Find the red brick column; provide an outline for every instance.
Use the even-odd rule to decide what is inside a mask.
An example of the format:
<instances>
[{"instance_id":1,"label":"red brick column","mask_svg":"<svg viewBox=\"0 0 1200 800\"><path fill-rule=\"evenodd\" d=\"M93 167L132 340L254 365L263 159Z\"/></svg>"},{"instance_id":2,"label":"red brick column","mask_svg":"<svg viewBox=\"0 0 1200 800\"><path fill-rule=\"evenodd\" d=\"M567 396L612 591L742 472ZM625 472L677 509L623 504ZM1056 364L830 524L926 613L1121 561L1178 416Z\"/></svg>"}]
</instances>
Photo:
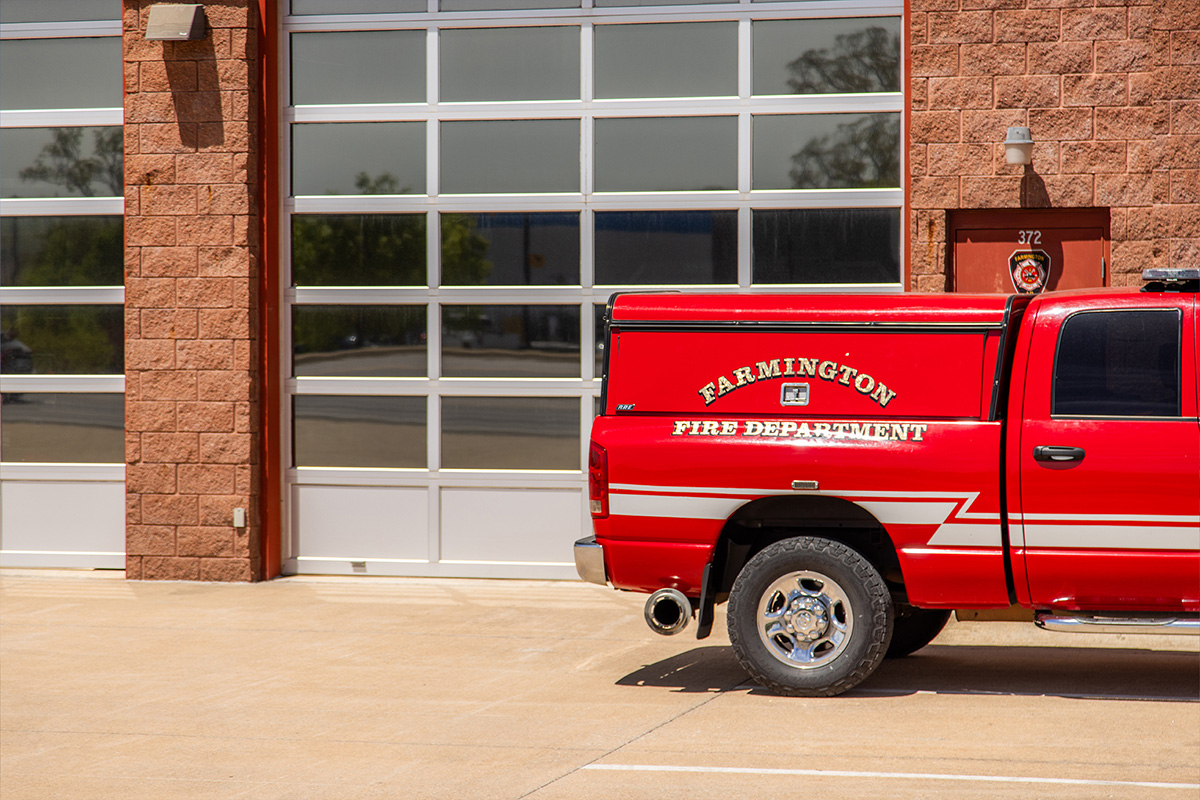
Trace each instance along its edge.
<instances>
[{"instance_id":1,"label":"red brick column","mask_svg":"<svg viewBox=\"0 0 1200 800\"><path fill-rule=\"evenodd\" d=\"M150 0L123 0L125 113L127 578L244 581L262 578L257 500L262 477L259 461L258 278L261 251L259 230L257 4L241 0L204 3L209 31L201 42L153 42L144 40ZM247 526L234 528L234 508L246 509Z\"/></svg>"},{"instance_id":2,"label":"red brick column","mask_svg":"<svg viewBox=\"0 0 1200 800\"><path fill-rule=\"evenodd\" d=\"M911 185L909 225L912 289L942 291L947 281L945 210L961 208L1040 208L1107 207L1111 209L1113 284L1135 283L1142 268L1153 266L1195 266L1200 261L1200 109L1200 47L1197 36L1200 8L1195 0L911 0L911 103L909 157ZM1035 142L1032 167L1007 166L1001 143L1009 126L1030 126Z\"/></svg>"}]
</instances>

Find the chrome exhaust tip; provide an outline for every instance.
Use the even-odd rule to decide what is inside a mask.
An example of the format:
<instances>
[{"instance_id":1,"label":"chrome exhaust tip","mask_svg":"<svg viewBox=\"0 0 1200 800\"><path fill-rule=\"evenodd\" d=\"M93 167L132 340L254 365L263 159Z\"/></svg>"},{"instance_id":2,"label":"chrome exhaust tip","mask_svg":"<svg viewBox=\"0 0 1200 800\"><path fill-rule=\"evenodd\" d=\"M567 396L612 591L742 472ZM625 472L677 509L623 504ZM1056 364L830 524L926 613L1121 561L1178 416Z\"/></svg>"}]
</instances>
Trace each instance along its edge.
<instances>
[{"instance_id":1,"label":"chrome exhaust tip","mask_svg":"<svg viewBox=\"0 0 1200 800\"><path fill-rule=\"evenodd\" d=\"M648 599L644 608L644 617L651 630L661 635L670 636L682 632L690 622L693 612L689 599L677 589L665 588L654 592Z\"/></svg>"}]
</instances>

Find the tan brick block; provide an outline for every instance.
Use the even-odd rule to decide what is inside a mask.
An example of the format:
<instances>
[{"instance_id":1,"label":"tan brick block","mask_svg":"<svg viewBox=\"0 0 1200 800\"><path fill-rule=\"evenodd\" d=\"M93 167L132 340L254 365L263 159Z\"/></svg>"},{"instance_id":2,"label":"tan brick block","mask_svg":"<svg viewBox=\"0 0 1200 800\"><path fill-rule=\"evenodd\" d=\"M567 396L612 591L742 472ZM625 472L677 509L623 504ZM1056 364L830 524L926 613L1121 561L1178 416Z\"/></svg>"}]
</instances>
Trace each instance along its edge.
<instances>
[{"instance_id":1,"label":"tan brick block","mask_svg":"<svg viewBox=\"0 0 1200 800\"><path fill-rule=\"evenodd\" d=\"M1156 166L1160 169L1191 169L1200 163L1200 137L1190 136L1170 136L1156 137L1156 142L1160 155Z\"/></svg>"},{"instance_id":2,"label":"tan brick block","mask_svg":"<svg viewBox=\"0 0 1200 800\"><path fill-rule=\"evenodd\" d=\"M1200 71L1194 66L1188 67L1172 66L1155 70L1155 76L1159 84L1158 99L1165 100L1194 100L1200 93Z\"/></svg>"},{"instance_id":3,"label":"tan brick block","mask_svg":"<svg viewBox=\"0 0 1200 800\"><path fill-rule=\"evenodd\" d=\"M1063 75L1062 80L1062 106L1126 106L1128 96L1127 79L1124 74L1101 74L1099 75Z\"/></svg>"},{"instance_id":4,"label":"tan brick block","mask_svg":"<svg viewBox=\"0 0 1200 800\"><path fill-rule=\"evenodd\" d=\"M233 279L218 278L200 278L198 279L178 279L176 286L179 306L198 309L203 308L214 308L231 307L233 303L232 289L233 285Z\"/></svg>"},{"instance_id":5,"label":"tan brick block","mask_svg":"<svg viewBox=\"0 0 1200 800\"><path fill-rule=\"evenodd\" d=\"M960 114L956 111L931 111L912 114L910 118L910 126L909 133L911 141L921 143L951 143L960 141Z\"/></svg>"},{"instance_id":6,"label":"tan brick block","mask_svg":"<svg viewBox=\"0 0 1200 800\"><path fill-rule=\"evenodd\" d=\"M1068 142L1062 144L1062 170L1069 173L1106 172L1115 173L1124 171L1126 167L1127 148L1124 142L1104 142L1087 141L1083 142Z\"/></svg>"},{"instance_id":7,"label":"tan brick block","mask_svg":"<svg viewBox=\"0 0 1200 800\"><path fill-rule=\"evenodd\" d=\"M234 432L234 407L232 403L210 402L198 402L179 403L177 410L178 416L178 430L183 431L210 432Z\"/></svg>"},{"instance_id":8,"label":"tan brick block","mask_svg":"<svg viewBox=\"0 0 1200 800\"><path fill-rule=\"evenodd\" d=\"M1053 207L1089 207L1099 205L1095 199L1095 180L1093 174L1061 174L1045 176L1043 180L1045 191L1049 199L1049 204Z\"/></svg>"},{"instance_id":9,"label":"tan brick block","mask_svg":"<svg viewBox=\"0 0 1200 800\"><path fill-rule=\"evenodd\" d=\"M928 87L929 79L923 78L914 78L909 81L910 91L910 97L909 102L911 110L914 112L924 111L928 109Z\"/></svg>"},{"instance_id":10,"label":"tan brick block","mask_svg":"<svg viewBox=\"0 0 1200 800\"><path fill-rule=\"evenodd\" d=\"M175 369L175 357L173 344L170 340L145 339L129 341L125 344L126 363L127 369L140 370Z\"/></svg>"},{"instance_id":11,"label":"tan brick block","mask_svg":"<svg viewBox=\"0 0 1200 800\"><path fill-rule=\"evenodd\" d=\"M257 365L257 354L251 341L243 339L233 341L234 356L233 361L235 368L244 371L249 377L253 372Z\"/></svg>"},{"instance_id":12,"label":"tan brick block","mask_svg":"<svg viewBox=\"0 0 1200 800\"><path fill-rule=\"evenodd\" d=\"M125 564L125 578L130 581L143 580L142 565L142 557L131 555L127 552Z\"/></svg>"},{"instance_id":13,"label":"tan brick block","mask_svg":"<svg viewBox=\"0 0 1200 800\"><path fill-rule=\"evenodd\" d=\"M1169 198L1171 203L1187 203L1194 204L1200 202L1200 170L1184 170L1172 170L1169 177L1170 183L1170 191Z\"/></svg>"},{"instance_id":14,"label":"tan brick block","mask_svg":"<svg viewBox=\"0 0 1200 800\"><path fill-rule=\"evenodd\" d=\"M246 434L223 433L200 433L200 463L215 464L246 464L251 462L251 438Z\"/></svg>"},{"instance_id":15,"label":"tan brick block","mask_svg":"<svg viewBox=\"0 0 1200 800\"><path fill-rule=\"evenodd\" d=\"M127 216L125 220L125 243L127 248L142 247L171 247L177 244L175 226L176 220L172 217ZM138 260L136 268L141 269L141 264Z\"/></svg>"},{"instance_id":16,"label":"tan brick block","mask_svg":"<svg viewBox=\"0 0 1200 800\"><path fill-rule=\"evenodd\" d=\"M142 445L143 463L162 463L167 464L196 463L199 456L199 441L197 433L182 432L144 432L142 436Z\"/></svg>"},{"instance_id":17,"label":"tan brick block","mask_svg":"<svg viewBox=\"0 0 1200 800\"><path fill-rule=\"evenodd\" d=\"M196 90L196 61L142 61L140 67L140 92L190 92Z\"/></svg>"},{"instance_id":18,"label":"tan brick block","mask_svg":"<svg viewBox=\"0 0 1200 800\"><path fill-rule=\"evenodd\" d=\"M175 181L176 170L174 157L168 154L128 155L124 161L125 184L136 185L170 184Z\"/></svg>"},{"instance_id":19,"label":"tan brick block","mask_svg":"<svg viewBox=\"0 0 1200 800\"><path fill-rule=\"evenodd\" d=\"M180 464L177 468L177 476L179 491L186 494L207 495L225 495L238 493L236 470L235 465L215 464Z\"/></svg>"},{"instance_id":20,"label":"tan brick block","mask_svg":"<svg viewBox=\"0 0 1200 800\"><path fill-rule=\"evenodd\" d=\"M1127 154L1125 172L1149 172L1157 168L1161 160L1161 155L1158 148L1153 141L1135 140L1126 142Z\"/></svg>"},{"instance_id":21,"label":"tan brick block","mask_svg":"<svg viewBox=\"0 0 1200 800\"><path fill-rule=\"evenodd\" d=\"M205 214L220 215L247 215L251 213L249 187L242 185L209 185L201 188L200 193L200 211Z\"/></svg>"},{"instance_id":22,"label":"tan brick block","mask_svg":"<svg viewBox=\"0 0 1200 800\"><path fill-rule=\"evenodd\" d=\"M948 277L944 275L920 275L915 277L913 288L914 291L922 293L941 293L949 290L949 282Z\"/></svg>"},{"instance_id":23,"label":"tan brick block","mask_svg":"<svg viewBox=\"0 0 1200 800\"><path fill-rule=\"evenodd\" d=\"M144 524L196 525L198 518L198 504L197 497L185 495L165 495L143 494L141 498L142 502L142 515Z\"/></svg>"},{"instance_id":24,"label":"tan brick block","mask_svg":"<svg viewBox=\"0 0 1200 800\"><path fill-rule=\"evenodd\" d=\"M180 556L209 557L219 557L228 558L234 556L234 539L233 530L226 520L226 526L220 527L211 522L206 522L202 520L199 526L180 527L178 531L178 552Z\"/></svg>"},{"instance_id":25,"label":"tan brick block","mask_svg":"<svg viewBox=\"0 0 1200 800\"><path fill-rule=\"evenodd\" d=\"M207 213L207 209L199 209L202 215L179 220L177 231L180 244L203 246L230 245L235 243L233 217L229 215L218 215ZM207 203L210 198L210 187L199 187L201 202Z\"/></svg>"},{"instance_id":26,"label":"tan brick block","mask_svg":"<svg viewBox=\"0 0 1200 800\"><path fill-rule=\"evenodd\" d=\"M228 340L192 339L194 340L179 340L174 342L176 358L179 368L199 370L227 369L231 368L233 361L233 350L232 343Z\"/></svg>"},{"instance_id":27,"label":"tan brick block","mask_svg":"<svg viewBox=\"0 0 1200 800\"><path fill-rule=\"evenodd\" d=\"M1159 170L1154 172L1150 173L1151 183L1151 193L1154 204L1166 204L1169 200L1169 193L1170 183L1168 170Z\"/></svg>"},{"instance_id":28,"label":"tan brick block","mask_svg":"<svg viewBox=\"0 0 1200 800\"><path fill-rule=\"evenodd\" d=\"M195 184L234 183L233 155L229 154L213 153L189 153L176 156L176 166L179 184Z\"/></svg>"},{"instance_id":29,"label":"tan brick block","mask_svg":"<svg viewBox=\"0 0 1200 800\"><path fill-rule=\"evenodd\" d=\"M1179 204L1168 207L1169 222L1168 236L1172 238L1191 239L1200 238L1200 206L1193 204Z\"/></svg>"},{"instance_id":30,"label":"tan brick block","mask_svg":"<svg viewBox=\"0 0 1200 800\"><path fill-rule=\"evenodd\" d=\"M1084 41L1123 40L1128 38L1127 14L1124 8L1087 8L1089 9L1067 10L1062 11L1062 40L1067 41Z\"/></svg>"},{"instance_id":31,"label":"tan brick block","mask_svg":"<svg viewBox=\"0 0 1200 800\"><path fill-rule=\"evenodd\" d=\"M193 152L196 147L197 133L195 124L182 124L175 122L167 123L148 123L135 125L138 144L141 153L182 153Z\"/></svg>"},{"instance_id":32,"label":"tan brick block","mask_svg":"<svg viewBox=\"0 0 1200 800\"><path fill-rule=\"evenodd\" d=\"M1194 101L1174 101L1169 104L1170 114L1170 123L1169 132L1175 135L1200 134L1200 102Z\"/></svg>"},{"instance_id":33,"label":"tan brick block","mask_svg":"<svg viewBox=\"0 0 1200 800\"><path fill-rule=\"evenodd\" d=\"M929 43L934 44L957 43L983 43L993 41L993 11L958 11L950 13L935 12L928 15Z\"/></svg>"},{"instance_id":34,"label":"tan brick block","mask_svg":"<svg viewBox=\"0 0 1200 800\"><path fill-rule=\"evenodd\" d=\"M1004 10L995 12L995 41L999 43L1014 42L1021 43L1055 41L1059 39L1060 12L1056 10Z\"/></svg>"},{"instance_id":35,"label":"tan brick block","mask_svg":"<svg viewBox=\"0 0 1200 800\"><path fill-rule=\"evenodd\" d=\"M1162 113L1152 108L1140 107L1123 107L1119 108L1095 108L1095 139L1150 139L1158 132L1165 132L1169 124L1168 120L1163 118Z\"/></svg>"},{"instance_id":36,"label":"tan brick block","mask_svg":"<svg viewBox=\"0 0 1200 800\"><path fill-rule=\"evenodd\" d=\"M140 311L142 335L146 338L158 339L197 338L197 312L192 310L148 309Z\"/></svg>"},{"instance_id":37,"label":"tan brick block","mask_svg":"<svg viewBox=\"0 0 1200 800\"><path fill-rule=\"evenodd\" d=\"M139 373L139 391L142 399L149 401L182 400L196 400L196 375L193 371L171 370L157 370Z\"/></svg>"},{"instance_id":38,"label":"tan brick block","mask_svg":"<svg viewBox=\"0 0 1200 800\"><path fill-rule=\"evenodd\" d=\"M255 580L255 571L250 560L246 558L202 558L200 564L200 580L215 582L249 582Z\"/></svg>"},{"instance_id":39,"label":"tan brick block","mask_svg":"<svg viewBox=\"0 0 1200 800\"><path fill-rule=\"evenodd\" d=\"M246 497L239 495L227 495L223 496L209 495L199 496L200 517L202 525L223 526L232 534L232 528L233 512L235 508L247 508L249 504Z\"/></svg>"},{"instance_id":40,"label":"tan brick block","mask_svg":"<svg viewBox=\"0 0 1200 800\"><path fill-rule=\"evenodd\" d=\"M197 127L196 141L198 150L206 152L244 152L249 150L252 140L249 124L245 122L233 121L207 122L196 123Z\"/></svg>"},{"instance_id":41,"label":"tan brick block","mask_svg":"<svg viewBox=\"0 0 1200 800\"><path fill-rule=\"evenodd\" d=\"M1168 218L1166 214L1155 206L1127 208L1127 224L1124 238L1130 240L1150 240L1160 238L1166 235Z\"/></svg>"},{"instance_id":42,"label":"tan brick block","mask_svg":"<svg viewBox=\"0 0 1200 800\"><path fill-rule=\"evenodd\" d=\"M1144 40L1122 40L1118 41L1103 41L1095 43L1095 71L1100 72L1136 72L1149 71L1153 66L1150 44Z\"/></svg>"},{"instance_id":43,"label":"tan brick block","mask_svg":"<svg viewBox=\"0 0 1200 800\"><path fill-rule=\"evenodd\" d=\"M1179 66L1196 66L1200 61L1200 31L1194 30L1178 30L1170 32L1170 47L1169 64Z\"/></svg>"},{"instance_id":44,"label":"tan brick block","mask_svg":"<svg viewBox=\"0 0 1200 800\"><path fill-rule=\"evenodd\" d=\"M234 430L238 433L257 433L259 428L256 404L245 402L235 403L234 410Z\"/></svg>"},{"instance_id":45,"label":"tan brick block","mask_svg":"<svg viewBox=\"0 0 1200 800\"><path fill-rule=\"evenodd\" d=\"M974 110L964 111L961 116L962 124L962 141L967 142L979 142L992 144L1004 141L1008 127L1027 125L1027 113L1022 109L1003 109L980 111ZM1033 134L1036 141L1040 135L1036 129Z\"/></svg>"},{"instance_id":46,"label":"tan brick block","mask_svg":"<svg viewBox=\"0 0 1200 800\"><path fill-rule=\"evenodd\" d=\"M1029 109L1028 124L1033 133L1035 140L1085 140L1093 137L1093 110L1089 108L1064 109L1056 108L1054 109Z\"/></svg>"},{"instance_id":47,"label":"tan brick block","mask_svg":"<svg viewBox=\"0 0 1200 800\"><path fill-rule=\"evenodd\" d=\"M198 254L195 247L176 246L174 247L142 247L141 252L140 272L143 277L195 277L198 273ZM175 223L175 218L167 218L170 222Z\"/></svg>"},{"instance_id":48,"label":"tan brick block","mask_svg":"<svg viewBox=\"0 0 1200 800\"><path fill-rule=\"evenodd\" d=\"M1093 47L1091 42L1054 42L1030 43L1027 48L1028 62L1028 69L1031 74L1044 74L1059 75L1075 73L1089 73L1093 71Z\"/></svg>"},{"instance_id":49,"label":"tan brick block","mask_svg":"<svg viewBox=\"0 0 1200 800\"><path fill-rule=\"evenodd\" d=\"M176 480L175 465L167 463L158 463L127 465L126 472L126 492L131 492L155 494L174 494L176 490Z\"/></svg>"},{"instance_id":50,"label":"tan brick block","mask_svg":"<svg viewBox=\"0 0 1200 800\"><path fill-rule=\"evenodd\" d=\"M1142 206L1151 205L1154 201L1151 174L1095 174L1097 204L1104 206Z\"/></svg>"},{"instance_id":51,"label":"tan brick block","mask_svg":"<svg viewBox=\"0 0 1200 800\"><path fill-rule=\"evenodd\" d=\"M915 176L923 176L928 174L927 161L927 145L921 144L910 144L908 151L908 158L907 165L910 175Z\"/></svg>"},{"instance_id":52,"label":"tan brick block","mask_svg":"<svg viewBox=\"0 0 1200 800\"><path fill-rule=\"evenodd\" d=\"M212 247L204 246L199 246L199 274L203 277L249 277L250 273L251 254L248 248L230 245Z\"/></svg>"},{"instance_id":53,"label":"tan brick block","mask_svg":"<svg viewBox=\"0 0 1200 800\"><path fill-rule=\"evenodd\" d=\"M985 144L930 144L928 154L930 175L956 176L971 175L991 175L993 171L992 147Z\"/></svg>"},{"instance_id":54,"label":"tan brick block","mask_svg":"<svg viewBox=\"0 0 1200 800\"><path fill-rule=\"evenodd\" d=\"M958 51L960 46L954 44L941 44L914 46L911 51L912 75L925 77L940 76L957 76L959 71Z\"/></svg>"},{"instance_id":55,"label":"tan brick block","mask_svg":"<svg viewBox=\"0 0 1200 800\"><path fill-rule=\"evenodd\" d=\"M141 401L131 402L127 400L125 408L125 421L126 429L130 431L144 431L172 432L176 430L176 416L175 412L176 404L172 402L155 402Z\"/></svg>"},{"instance_id":56,"label":"tan brick block","mask_svg":"<svg viewBox=\"0 0 1200 800\"><path fill-rule=\"evenodd\" d=\"M135 464L141 462L141 434L136 432L131 432L127 431L124 438L125 442L125 460L127 464ZM129 401L127 390L127 405Z\"/></svg>"},{"instance_id":57,"label":"tan brick block","mask_svg":"<svg viewBox=\"0 0 1200 800\"><path fill-rule=\"evenodd\" d=\"M250 216L236 215L233 218L233 245L243 247L255 247L258 243L258 236L257 217L254 218L253 223Z\"/></svg>"},{"instance_id":58,"label":"tan brick block","mask_svg":"<svg viewBox=\"0 0 1200 800\"><path fill-rule=\"evenodd\" d=\"M189 186L168 185L162 186L151 185L142 187L140 191L140 198L142 213L151 216L156 215L189 216L197 213L197 199L195 187Z\"/></svg>"},{"instance_id":59,"label":"tan brick block","mask_svg":"<svg viewBox=\"0 0 1200 800\"><path fill-rule=\"evenodd\" d=\"M963 11L986 10L1002 10L1021 9L1026 7L1026 0L961 0L961 7Z\"/></svg>"},{"instance_id":60,"label":"tan brick block","mask_svg":"<svg viewBox=\"0 0 1200 800\"><path fill-rule=\"evenodd\" d=\"M178 119L177 108L177 96L169 92L157 92L155 93L138 93L126 97L124 107L125 114L124 119L127 124L153 123L172 123Z\"/></svg>"},{"instance_id":61,"label":"tan brick block","mask_svg":"<svg viewBox=\"0 0 1200 800\"><path fill-rule=\"evenodd\" d=\"M170 557L142 557L141 580L162 580L195 581L200 580L200 559L196 558Z\"/></svg>"},{"instance_id":62,"label":"tan brick block","mask_svg":"<svg viewBox=\"0 0 1200 800\"><path fill-rule=\"evenodd\" d=\"M257 333L250 328L249 310L242 308L231 308L229 309L203 309L200 313L199 324L201 337L207 339L249 339Z\"/></svg>"},{"instance_id":63,"label":"tan brick block","mask_svg":"<svg viewBox=\"0 0 1200 800\"><path fill-rule=\"evenodd\" d=\"M136 186L127 186L124 188L125 208L125 214L136 216L141 214L140 197L140 189Z\"/></svg>"},{"instance_id":64,"label":"tan brick block","mask_svg":"<svg viewBox=\"0 0 1200 800\"><path fill-rule=\"evenodd\" d=\"M910 199L911 207L915 209L926 208L961 208L960 202L959 183L957 178L949 177L914 177L911 182L910 191Z\"/></svg>"},{"instance_id":65,"label":"tan brick block","mask_svg":"<svg viewBox=\"0 0 1200 800\"><path fill-rule=\"evenodd\" d=\"M129 525L126 530L126 553L138 556L170 556L176 554L175 528L171 526L139 525Z\"/></svg>"},{"instance_id":66,"label":"tan brick block","mask_svg":"<svg viewBox=\"0 0 1200 800\"><path fill-rule=\"evenodd\" d=\"M916 10L915 4L909 4L913 7L913 11L909 16L909 24L910 46L928 44L928 16L923 10Z\"/></svg>"},{"instance_id":67,"label":"tan brick block","mask_svg":"<svg viewBox=\"0 0 1200 800\"><path fill-rule=\"evenodd\" d=\"M961 46L962 76L978 75L984 76L1019 75L1026 73L1026 46L1023 42L1010 44L966 44Z\"/></svg>"},{"instance_id":68,"label":"tan brick block","mask_svg":"<svg viewBox=\"0 0 1200 800\"><path fill-rule=\"evenodd\" d=\"M1017 207L1020 198L1021 178L1014 176L998 176L994 177L965 177L961 179L962 208L1010 208Z\"/></svg>"},{"instance_id":69,"label":"tan brick block","mask_svg":"<svg viewBox=\"0 0 1200 800\"><path fill-rule=\"evenodd\" d=\"M222 91L219 96L221 119L227 120L252 121L252 97L249 91Z\"/></svg>"},{"instance_id":70,"label":"tan brick block","mask_svg":"<svg viewBox=\"0 0 1200 800\"><path fill-rule=\"evenodd\" d=\"M227 371L210 371L202 372L197 375L197 381L198 399L202 401L228 401L233 402L249 400L251 383L245 371L239 370L229 370Z\"/></svg>"},{"instance_id":71,"label":"tan brick block","mask_svg":"<svg viewBox=\"0 0 1200 800\"><path fill-rule=\"evenodd\" d=\"M969 77L965 78L929 78L929 108L933 110L952 109L981 109L993 107L993 94L992 79L987 77Z\"/></svg>"},{"instance_id":72,"label":"tan brick block","mask_svg":"<svg viewBox=\"0 0 1200 800\"><path fill-rule=\"evenodd\" d=\"M1050 107L1057 106L1060 101L1060 79L1056 76L1000 76L995 79L995 103L998 108L1015 108Z\"/></svg>"}]
</instances>

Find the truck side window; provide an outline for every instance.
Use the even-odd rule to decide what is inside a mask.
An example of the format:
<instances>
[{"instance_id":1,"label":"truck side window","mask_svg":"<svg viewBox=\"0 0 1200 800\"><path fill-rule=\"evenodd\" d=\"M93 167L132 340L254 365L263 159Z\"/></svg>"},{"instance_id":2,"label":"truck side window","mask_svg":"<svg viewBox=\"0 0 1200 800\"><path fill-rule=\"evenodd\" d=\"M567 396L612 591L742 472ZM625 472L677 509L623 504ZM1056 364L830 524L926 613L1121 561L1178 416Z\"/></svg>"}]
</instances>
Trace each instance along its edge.
<instances>
[{"instance_id":1,"label":"truck side window","mask_svg":"<svg viewBox=\"0 0 1200 800\"><path fill-rule=\"evenodd\" d=\"M1061 328L1056 356L1051 415L1092 416L1179 416L1181 412L1181 315L1177 309L1080 312L1068 318Z\"/></svg>"}]
</instances>

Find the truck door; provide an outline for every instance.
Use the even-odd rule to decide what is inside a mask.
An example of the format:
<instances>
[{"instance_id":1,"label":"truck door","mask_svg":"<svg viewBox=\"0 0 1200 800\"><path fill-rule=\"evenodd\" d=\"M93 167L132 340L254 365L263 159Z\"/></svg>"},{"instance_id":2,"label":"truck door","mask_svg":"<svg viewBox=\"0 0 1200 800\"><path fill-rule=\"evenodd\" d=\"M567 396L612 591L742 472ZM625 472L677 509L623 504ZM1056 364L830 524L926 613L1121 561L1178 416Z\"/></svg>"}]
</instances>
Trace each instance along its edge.
<instances>
[{"instance_id":1,"label":"truck door","mask_svg":"<svg viewBox=\"0 0 1200 800\"><path fill-rule=\"evenodd\" d=\"M1090 300L1059 307L1047 303L1037 315L1028 357L1019 444L1008 456L1017 459L1020 509L1010 509L1010 537L1019 557L1022 548L1030 598L1035 607L1088 610L1196 610L1200 602L1200 430L1197 420L1195 294L1148 293Z\"/></svg>"}]
</instances>

